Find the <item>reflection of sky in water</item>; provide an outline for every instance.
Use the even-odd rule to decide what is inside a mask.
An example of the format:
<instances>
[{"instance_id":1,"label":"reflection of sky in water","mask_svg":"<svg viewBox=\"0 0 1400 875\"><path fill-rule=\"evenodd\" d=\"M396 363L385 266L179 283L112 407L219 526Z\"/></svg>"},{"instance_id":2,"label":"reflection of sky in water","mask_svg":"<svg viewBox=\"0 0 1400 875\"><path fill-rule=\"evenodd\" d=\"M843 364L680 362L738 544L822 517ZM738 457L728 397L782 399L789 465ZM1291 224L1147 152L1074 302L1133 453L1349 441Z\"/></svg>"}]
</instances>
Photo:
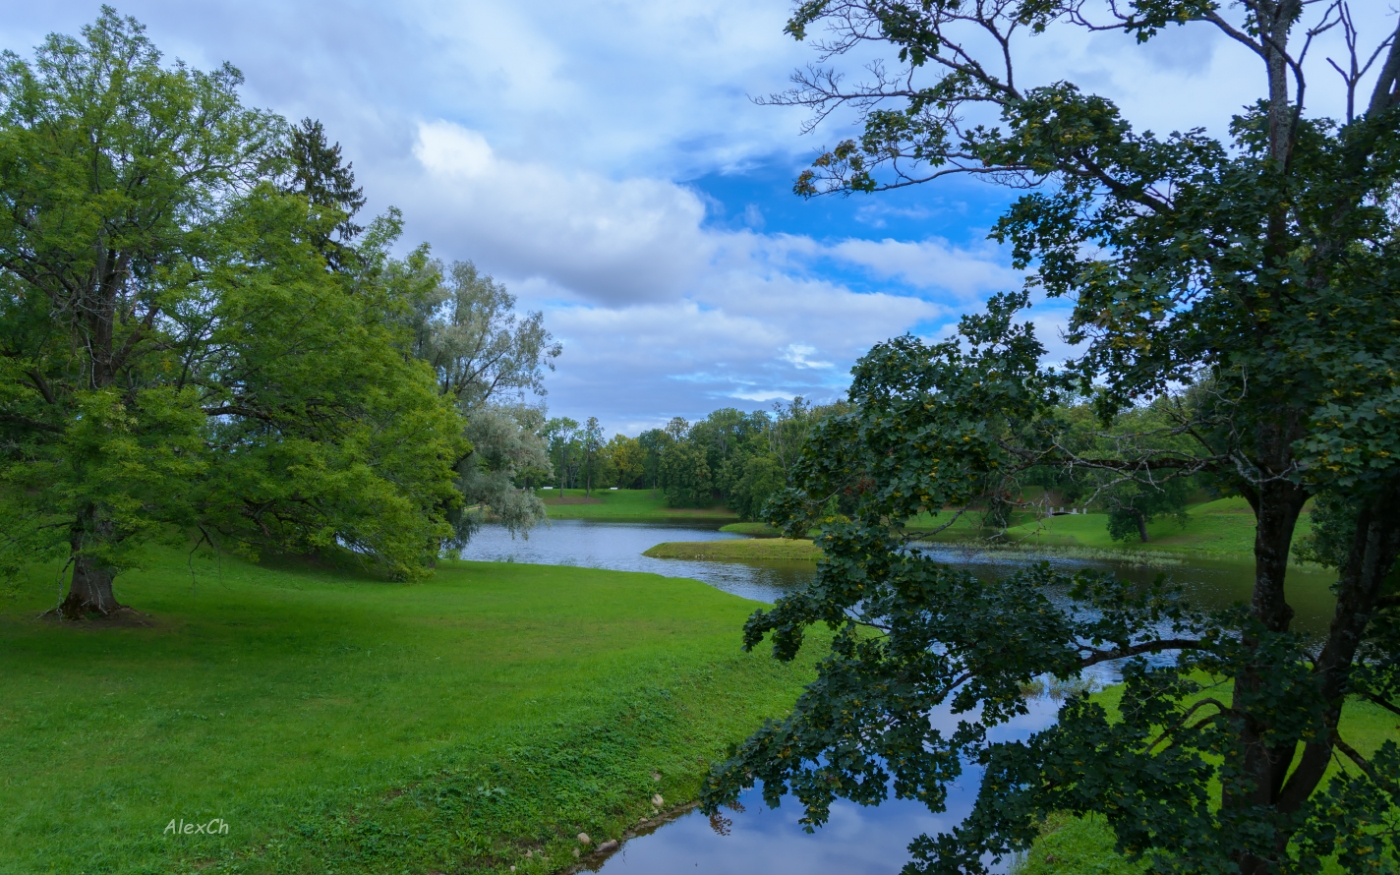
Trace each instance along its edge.
<instances>
[{"instance_id":1,"label":"reflection of sky in water","mask_svg":"<svg viewBox=\"0 0 1400 875\"><path fill-rule=\"evenodd\" d=\"M663 576L693 578L742 597L771 603L793 587L807 583L815 567L809 562L739 563L660 559L643 556L644 551L660 542L738 539L745 537L689 524L615 523L580 520L560 520L533 530L528 539L514 538L500 525L484 525L461 554L463 559L482 561L509 561L655 573Z\"/></svg>"},{"instance_id":2,"label":"reflection of sky in water","mask_svg":"<svg viewBox=\"0 0 1400 875\"><path fill-rule=\"evenodd\" d=\"M972 766L949 788L946 812L935 814L918 801L890 799L878 807L863 807L842 799L833 803L829 822L812 834L805 833L798 822L802 807L788 796L777 810L766 808L757 787L740 797L744 812L724 811L731 823L726 836L714 832L707 817L694 810L651 834L633 838L596 870L604 875L659 875L684 872L715 875L838 875L894 875L909 861L908 844L915 836L949 831L960 822L975 800L981 772ZM1032 712L992 731L992 739L1002 741L1024 739L1052 723L1059 704L1043 698L1028 701ZM934 724L949 731L969 715L950 715L945 711L934 716ZM1009 860L1003 860L1000 870L1008 869Z\"/></svg>"},{"instance_id":3,"label":"reflection of sky in water","mask_svg":"<svg viewBox=\"0 0 1400 875\"><path fill-rule=\"evenodd\" d=\"M869 809L841 799L833 803L829 822L809 836L800 827L801 806L789 796L779 809L768 809L755 788L741 797L744 812L724 812L730 823L728 836L717 835L706 818L694 810L650 834L631 839L597 870L607 875L648 875L666 873L731 873L735 875L818 875L896 873L909 859L907 845L915 836L948 831L962 820L974 802L981 775L973 766L949 789L946 812L937 815L916 801L892 799ZM693 578L746 598L770 603L813 577L813 563L741 563L651 559L641 552L662 541L697 541L742 537L690 525L557 521L533 532L528 540L514 539L500 526L485 526L462 553L463 559L571 565ZM1241 564L1205 561L1155 568L1061 558L1050 560L1065 571L1086 567L1112 571L1130 582L1149 583L1160 573L1183 583L1195 604L1219 608L1249 599L1253 569ZM1336 576L1290 569L1290 601L1297 611L1295 629L1314 634L1324 631L1334 603L1328 586ZM1025 562L953 547L930 547L932 559L960 566L981 577L1002 574ZM989 732L993 741L1021 740L1051 724L1061 703L1042 697L1027 701L1031 712ZM1104 663L1090 672L1098 684L1116 682L1116 666ZM950 727L971 715L950 715L942 709L930 717L936 725Z\"/></svg>"}]
</instances>

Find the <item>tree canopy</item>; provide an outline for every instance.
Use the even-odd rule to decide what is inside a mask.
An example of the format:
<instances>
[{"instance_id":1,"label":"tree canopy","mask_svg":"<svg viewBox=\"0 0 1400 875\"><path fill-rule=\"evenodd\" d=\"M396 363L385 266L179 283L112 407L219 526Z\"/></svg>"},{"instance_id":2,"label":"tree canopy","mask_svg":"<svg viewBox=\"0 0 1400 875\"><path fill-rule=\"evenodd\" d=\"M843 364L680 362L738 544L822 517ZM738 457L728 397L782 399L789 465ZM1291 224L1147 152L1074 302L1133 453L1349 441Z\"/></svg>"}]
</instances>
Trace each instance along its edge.
<instances>
[{"instance_id":1,"label":"tree canopy","mask_svg":"<svg viewBox=\"0 0 1400 875\"><path fill-rule=\"evenodd\" d=\"M0 76L0 408L0 509L5 521L0 555L11 568L37 557L66 555L72 575L64 616L115 611L112 582L151 538L198 539L246 551L345 550L392 575L410 578L425 572L450 529L445 512L457 502L451 465L467 450L459 413L437 392L431 367L408 355L411 301L364 273L330 271L322 243L350 220L345 206L286 190L288 127L279 117L240 104L240 74L228 64L208 74L181 64L166 65L137 22L108 9L77 38L51 35L28 62L7 51Z\"/></svg>"},{"instance_id":2,"label":"tree canopy","mask_svg":"<svg viewBox=\"0 0 1400 875\"><path fill-rule=\"evenodd\" d=\"M892 792L942 808L947 786L971 763L983 769L982 790L968 820L948 833L915 841L910 872L979 872L1030 842L1039 818L1052 810L1105 813L1123 851L1158 872L1316 872L1332 856L1350 871L1385 871L1400 850L1385 824L1400 796L1400 748L1391 742L1368 758L1349 745L1339 725L1345 703L1363 698L1400 713L1395 672L1400 632L1394 563L1400 545L1400 319L1396 184L1400 163L1400 47L1395 34L1358 34L1347 5L1246 0L1228 7L1198 0L1153 0L1100 7L1044 0L817 0L799 5L787 28L799 40L825 26L819 49L828 59L876 42L892 50L865 83L848 88L833 70L810 68L775 102L811 107L815 124L845 106L856 110L865 131L820 156L795 184L798 193L877 192L966 173L1025 189L991 232L1030 274L1027 288L998 296L945 343L902 337L877 346L855 367L850 411L816 426L773 518L795 534L818 524L826 557L811 588L753 616L744 635L749 648L771 637L778 658L792 659L812 623L838 630L831 654L790 717L763 728L714 773L705 800L710 809L760 779L770 800L791 789L819 823L836 795L872 803ZM909 549L902 524L917 513L969 507L1066 473L1086 472L1127 489L1158 489L1178 478L1204 476L1246 497L1257 516L1253 600L1227 612L1200 609L1166 583L1143 590L1098 574L1065 575L1044 567L984 582ZM1118 32L1143 43L1173 27L1215 28L1256 59L1260 99L1236 113L1225 140L1198 129L1161 136L1136 128L1111 101L1064 80L1031 86L1017 72L1026 41L1054 27ZM1023 742L990 742L987 730L1025 712L1019 685L1045 673L1065 680L1106 661L1119 665L1125 685L1117 716L1083 695L1067 701L1055 726ZM1291 629L1287 568L1300 510L1312 499L1320 523L1309 554L1338 568L1336 613L1324 641L1309 641ZM1337 27L1353 54L1337 62L1349 95L1343 119L1308 115L1304 55L1316 34ZM1035 291L1073 303L1068 336L1081 352L1054 368L1024 314ZM1115 444L1084 440L1062 411L1086 402ZM956 731L940 732L927 717L938 706L964 716ZM1130 428L1114 428L1152 406L1159 415ZM834 495L853 497L846 514L830 513ZM1076 596L1073 609L1050 599L1055 588Z\"/></svg>"}]
</instances>

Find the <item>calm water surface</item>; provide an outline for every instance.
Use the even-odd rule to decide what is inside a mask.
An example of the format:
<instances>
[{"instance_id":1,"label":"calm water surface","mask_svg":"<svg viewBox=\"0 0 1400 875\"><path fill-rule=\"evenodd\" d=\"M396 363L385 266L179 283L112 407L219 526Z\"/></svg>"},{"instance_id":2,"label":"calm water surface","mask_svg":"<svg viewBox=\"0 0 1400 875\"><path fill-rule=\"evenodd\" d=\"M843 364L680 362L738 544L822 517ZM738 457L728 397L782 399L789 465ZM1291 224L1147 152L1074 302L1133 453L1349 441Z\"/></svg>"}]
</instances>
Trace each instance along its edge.
<instances>
[{"instance_id":1,"label":"calm water surface","mask_svg":"<svg viewBox=\"0 0 1400 875\"><path fill-rule=\"evenodd\" d=\"M801 807L790 797L777 809L767 809L756 789L741 797L742 811L727 812L720 830L695 810L647 835L629 840L619 851L589 870L609 875L658 875L676 873L743 875L894 875L909 859L907 844L917 836L948 831L959 823L974 803L981 774L970 768L948 794L947 812L936 814L917 802L891 799L870 809L840 799L833 804L829 823L809 836L800 826ZM813 563L740 563L653 559L640 553L663 541L697 541L743 537L692 524L621 523L559 520L535 530L528 539L512 538L501 526L485 526L463 553L463 559L570 565L694 578L744 598L770 602L812 579ZM1147 583L1161 573L1184 585L1198 605L1220 607L1249 600L1253 570L1241 564L1204 561L1153 568L1098 561L1051 559L1068 569L1090 567L1113 571L1126 579ZM1294 626L1304 633L1319 634L1325 631L1334 604L1328 587L1333 575L1290 570L1290 600L1297 612ZM1021 740L1053 723L1060 703L1045 698L1029 699L1030 713L992 731L994 740ZM1003 574L1023 560L1002 561L974 551L938 547L929 551L940 560L960 565L979 575ZM930 715L933 721L954 726L959 718L943 712ZM1099 679L1113 681L1111 668Z\"/></svg>"}]
</instances>

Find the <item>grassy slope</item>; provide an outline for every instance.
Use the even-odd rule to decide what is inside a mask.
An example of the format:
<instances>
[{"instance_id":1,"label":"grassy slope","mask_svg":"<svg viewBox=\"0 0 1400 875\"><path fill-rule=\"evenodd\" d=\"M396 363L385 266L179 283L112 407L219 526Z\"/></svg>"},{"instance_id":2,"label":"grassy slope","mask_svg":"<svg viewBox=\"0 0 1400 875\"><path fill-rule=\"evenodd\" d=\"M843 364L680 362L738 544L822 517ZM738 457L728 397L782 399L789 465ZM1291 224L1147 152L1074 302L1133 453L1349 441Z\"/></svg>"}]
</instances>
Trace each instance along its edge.
<instances>
[{"instance_id":1,"label":"grassy slope","mask_svg":"<svg viewBox=\"0 0 1400 875\"><path fill-rule=\"evenodd\" d=\"M1057 814L1048 818L1041 835L1025 858L1015 869L1015 875L1125 875L1137 875L1145 870L1143 863L1131 864L1114 850L1114 835L1106 820L1100 816L1080 818ZM1400 741L1400 728L1394 715L1371 703L1352 700L1346 704L1339 727L1344 738L1363 755L1371 755L1387 740ZM1122 687L1111 687L1096 696L1113 715L1121 695ZM1333 863L1326 871L1339 873L1341 869ZM1227 689L1214 691L1216 696L1230 695Z\"/></svg>"},{"instance_id":2,"label":"grassy slope","mask_svg":"<svg viewBox=\"0 0 1400 875\"><path fill-rule=\"evenodd\" d=\"M794 540L779 538L692 542L668 542L657 545L645 551L644 555L656 558L731 561L762 560L787 560L816 561L822 553L810 540Z\"/></svg>"},{"instance_id":3,"label":"grassy slope","mask_svg":"<svg viewBox=\"0 0 1400 875\"><path fill-rule=\"evenodd\" d=\"M1063 549L1093 553L1145 553L1186 554L1222 560L1248 560L1252 558L1254 523L1253 513L1243 498L1227 498L1195 505L1188 509L1189 519L1185 526L1172 519L1160 519L1149 525L1149 542L1144 544L1136 539L1114 542L1107 533L1107 515L1098 513L1067 515L1038 519L1022 513L1012 521L1019 524L1008 529L1004 538L997 538L994 543L1032 551L1039 549ZM965 543L987 538L991 533L981 528L979 514L967 513L955 519L946 513L935 517L925 514L910 521L910 530L930 530L951 522L949 527L931 536L932 541L947 543ZM725 526L721 530L762 537L774 537L778 532L763 523L738 523ZM1295 539L1306 535L1309 530L1310 512L1304 510Z\"/></svg>"},{"instance_id":4,"label":"grassy slope","mask_svg":"<svg viewBox=\"0 0 1400 875\"><path fill-rule=\"evenodd\" d=\"M14 602L0 603L0 873L76 873L494 871L546 872L573 862L574 834L583 830L600 842L652 812L649 796L660 791L668 805L695 796L708 759L789 707L812 668L739 652L739 627L755 605L693 581L573 568L448 562L430 582L409 586L304 570L274 570L233 561L194 560L201 577L195 589L181 556L166 555L120 581L119 597L157 619L154 628L85 629L50 625L32 618L53 596L53 568L39 572ZM216 816L230 824L228 836L162 836L170 818L204 822Z\"/></svg>"},{"instance_id":5,"label":"grassy slope","mask_svg":"<svg viewBox=\"0 0 1400 875\"><path fill-rule=\"evenodd\" d=\"M598 503L559 504L560 498L584 498L585 491L580 489L538 491L548 509L550 519L589 519L619 521L671 521L692 519L703 520L736 520L739 516L723 506L704 508L671 508L666 506L664 494L659 490L623 490L593 489L591 496Z\"/></svg>"}]
</instances>

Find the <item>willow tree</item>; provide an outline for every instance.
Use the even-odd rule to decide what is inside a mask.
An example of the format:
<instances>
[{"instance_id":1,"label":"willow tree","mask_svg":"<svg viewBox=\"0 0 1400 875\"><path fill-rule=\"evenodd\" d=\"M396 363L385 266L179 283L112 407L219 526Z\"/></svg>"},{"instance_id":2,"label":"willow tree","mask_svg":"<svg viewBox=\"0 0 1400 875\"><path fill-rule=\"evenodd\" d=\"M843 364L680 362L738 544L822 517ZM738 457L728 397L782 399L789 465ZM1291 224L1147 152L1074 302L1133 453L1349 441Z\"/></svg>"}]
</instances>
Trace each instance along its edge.
<instances>
[{"instance_id":1,"label":"willow tree","mask_svg":"<svg viewBox=\"0 0 1400 875\"><path fill-rule=\"evenodd\" d=\"M1157 872L1314 872L1332 855L1349 871L1391 871L1399 850L1388 820L1400 798L1400 747L1361 752L1347 739L1342 709L1361 699L1400 713L1400 601L1393 568L1400 541L1400 257L1396 210L1400 152L1400 45L1394 32L1363 33L1345 2L1148 0L1092 6L1075 0L812 0L799 6L787 28L798 39L825 25L824 58L883 44L892 54L855 87L821 67L797 75L797 88L775 100L814 109L817 123L847 106L859 114L864 133L825 152L797 182L798 193L877 192L969 174L1025 189L992 230L1031 275L1028 289L997 296L986 314L964 319L958 338L931 346L907 336L876 347L855 369L850 413L821 423L808 443L776 520L795 532L820 523L825 559L811 588L755 615L745 630L749 648L771 635L778 658L792 659L812 623L837 629L832 653L788 719L766 726L713 774L705 799L711 808L759 779L770 802L790 788L819 823L835 795L874 803L890 792L943 807L947 787L970 762L982 768L982 788L970 817L950 833L917 839L908 872L978 872L1031 841L1046 811L1104 812L1122 850ZM914 514L983 501L1032 471L1075 467L1151 483L1200 473L1232 486L1256 514L1252 601L1229 611L1200 610L1168 587L1137 589L1098 574L1066 579L1044 568L985 583L904 549L903 524ZM1161 136L1137 128L1111 100L1063 81L1032 84L1018 65L1028 41L1065 27L1118 32L1143 44L1171 28L1218 31L1255 60L1259 99L1235 114L1224 139L1202 128ZM1024 742L992 743L987 730L1025 711L1019 686L1045 672L1066 679L1105 661L1121 661L1125 688L1117 717L1082 695L1064 704L1056 725ZM1293 630L1288 565L1301 510L1310 498L1318 503L1311 555L1338 568L1336 611L1325 638L1313 642ZM1075 451L1057 410L1088 394L1106 423L1152 400L1174 409L1174 425L1105 456ZM1051 370L1024 314L1032 288L1073 303L1069 338L1084 345L1068 366ZM1347 108L1338 119L1308 113L1309 48L1327 31L1343 36L1328 73L1340 74ZM927 716L940 705L964 716L959 728L943 733ZM1078 609L1059 608L1043 587L1058 582L1076 594ZM849 519L819 516L838 493L855 501Z\"/></svg>"},{"instance_id":2,"label":"willow tree","mask_svg":"<svg viewBox=\"0 0 1400 875\"><path fill-rule=\"evenodd\" d=\"M0 76L0 506L4 516L0 554L11 571L33 559L65 555L71 575L63 616L106 615L118 608L112 580L133 563L137 547L155 538L206 540L248 551L349 549L397 576L412 576L425 570L439 540L449 534L441 508L453 497L451 464L462 451L460 417L435 392L431 369L406 357L407 333L393 326L406 305L381 286L356 286L330 269L317 247L347 215L279 190L287 127L278 117L240 105L238 72L228 65L209 73L164 63L137 23L106 9L79 39L51 35L28 61L6 52Z\"/></svg>"}]
</instances>

